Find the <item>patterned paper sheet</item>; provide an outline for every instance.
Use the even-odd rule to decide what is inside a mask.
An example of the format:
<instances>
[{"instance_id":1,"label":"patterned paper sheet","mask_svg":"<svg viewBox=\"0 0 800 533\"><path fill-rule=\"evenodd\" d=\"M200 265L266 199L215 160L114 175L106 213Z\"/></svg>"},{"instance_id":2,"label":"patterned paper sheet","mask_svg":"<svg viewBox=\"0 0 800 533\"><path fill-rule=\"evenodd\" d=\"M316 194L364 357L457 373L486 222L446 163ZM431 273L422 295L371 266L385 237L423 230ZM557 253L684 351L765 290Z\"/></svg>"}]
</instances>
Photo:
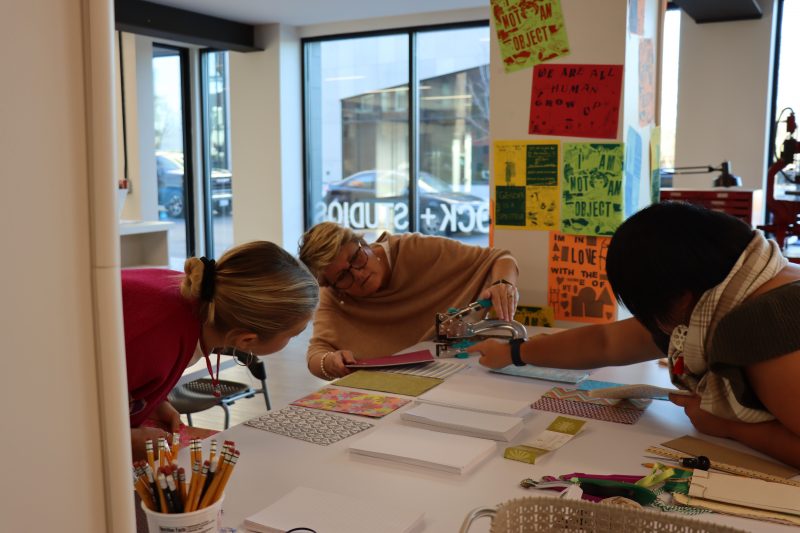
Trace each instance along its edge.
<instances>
[{"instance_id":1,"label":"patterned paper sheet","mask_svg":"<svg viewBox=\"0 0 800 533\"><path fill-rule=\"evenodd\" d=\"M383 417L411 401L409 400L395 397L338 389L330 387L321 389L292 403L294 405L330 411L334 411L378 418Z\"/></svg>"},{"instance_id":2,"label":"patterned paper sheet","mask_svg":"<svg viewBox=\"0 0 800 533\"><path fill-rule=\"evenodd\" d=\"M412 365L404 367L382 369L383 372L387 372L412 375L442 379L445 379L465 368L469 367L468 363L444 361L439 360L431 363L416 365Z\"/></svg>"},{"instance_id":3,"label":"patterned paper sheet","mask_svg":"<svg viewBox=\"0 0 800 533\"><path fill-rule=\"evenodd\" d=\"M416 397L445 381L435 378L387 372L359 370L333 382L333 385L344 387L377 391Z\"/></svg>"},{"instance_id":4,"label":"patterned paper sheet","mask_svg":"<svg viewBox=\"0 0 800 533\"><path fill-rule=\"evenodd\" d=\"M493 369L490 371L503 374L544 380L571 383L577 383L585 379L589 375L589 371L583 370L565 369L541 367L530 365L520 367L514 366L509 366L498 369Z\"/></svg>"},{"instance_id":5,"label":"patterned paper sheet","mask_svg":"<svg viewBox=\"0 0 800 533\"><path fill-rule=\"evenodd\" d=\"M634 399L624 400L600 398L593 398L588 395L588 391L577 390L555 387L546 393L531 406L535 409L554 412L616 423L633 424L638 420L651 401L647 399Z\"/></svg>"},{"instance_id":6,"label":"patterned paper sheet","mask_svg":"<svg viewBox=\"0 0 800 533\"><path fill-rule=\"evenodd\" d=\"M249 420L245 424L252 427L289 437L324 446L331 444L374 426L371 423L357 420L316 410L292 406L288 406L280 410L272 411L259 417Z\"/></svg>"}]
</instances>

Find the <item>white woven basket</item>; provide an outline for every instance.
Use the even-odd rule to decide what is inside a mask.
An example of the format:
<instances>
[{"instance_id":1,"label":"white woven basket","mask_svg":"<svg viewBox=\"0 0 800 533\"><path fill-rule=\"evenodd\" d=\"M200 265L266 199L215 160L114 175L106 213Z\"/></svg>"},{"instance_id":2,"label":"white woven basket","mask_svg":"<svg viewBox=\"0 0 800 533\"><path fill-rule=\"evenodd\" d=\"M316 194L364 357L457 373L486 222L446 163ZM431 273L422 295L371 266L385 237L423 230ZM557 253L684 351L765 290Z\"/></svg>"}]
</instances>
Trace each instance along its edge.
<instances>
[{"instance_id":1,"label":"white woven basket","mask_svg":"<svg viewBox=\"0 0 800 533\"><path fill-rule=\"evenodd\" d=\"M510 500L494 508L481 508L473 510L466 518L459 533L467 533L474 521L482 517L492 517L491 533L567 532L598 533L641 532L652 533L744 533L743 530L701 521L696 519L670 513L641 508L632 508L613 505L606 505L580 500L567 500L555 497L537 496Z\"/></svg>"}]
</instances>

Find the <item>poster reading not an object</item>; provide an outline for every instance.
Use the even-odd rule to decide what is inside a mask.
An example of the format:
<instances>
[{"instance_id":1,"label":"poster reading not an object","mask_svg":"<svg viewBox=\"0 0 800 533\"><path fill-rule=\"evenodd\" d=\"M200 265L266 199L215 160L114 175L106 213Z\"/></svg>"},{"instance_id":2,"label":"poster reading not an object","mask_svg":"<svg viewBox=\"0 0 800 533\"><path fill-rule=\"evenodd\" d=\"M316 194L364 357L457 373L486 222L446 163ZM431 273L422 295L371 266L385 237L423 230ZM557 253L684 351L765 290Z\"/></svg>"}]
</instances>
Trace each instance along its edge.
<instances>
[{"instance_id":1,"label":"poster reading not an object","mask_svg":"<svg viewBox=\"0 0 800 533\"><path fill-rule=\"evenodd\" d=\"M600 323L613 322L616 318L617 307L606 274L606 254L611 237L597 237L566 235L551 231L549 246L548 292L548 305L554 309L556 320L561 320Z\"/></svg>"},{"instance_id":2,"label":"poster reading not an object","mask_svg":"<svg viewBox=\"0 0 800 533\"><path fill-rule=\"evenodd\" d=\"M534 134L612 139L617 138L623 71L622 65L597 65L560 64L556 65L539 65L534 68L533 73L529 127L529 133Z\"/></svg>"},{"instance_id":3,"label":"poster reading not an object","mask_svg":"<svg viewBox=\"0 0 800 533\"><path fill-rule=\"evenodd\" d=\"M492 14L506 73L518 71L569 53L569 46L561 8L560 0L491 0Z\"/></svg>"},{"instance_id":4,"label":"poster reading not an object","mask_svg":"<svg viewBox=\"0 0 800 533\"><path fill-rule=\"evenodd\" d=\"M559 142L497 141L494 146L495 184L495 223L497 227L507 229L548 230L556 229L558 224L558 208L560 203L558 186L559 168Z\"/></svg>"},{"instance_id":5,"label":"poster reading not an object","mask_svg":"<svg viewBox=\"0 0 800 533\"><path fill-rule=\"evenodd\" d=\"M561 229L563 233L586 235L612 235L623 219L622 200L623 165L623 143L565 143L563 148L564 160L562 186L561 219Z\"/></svg>"}]
</instances>

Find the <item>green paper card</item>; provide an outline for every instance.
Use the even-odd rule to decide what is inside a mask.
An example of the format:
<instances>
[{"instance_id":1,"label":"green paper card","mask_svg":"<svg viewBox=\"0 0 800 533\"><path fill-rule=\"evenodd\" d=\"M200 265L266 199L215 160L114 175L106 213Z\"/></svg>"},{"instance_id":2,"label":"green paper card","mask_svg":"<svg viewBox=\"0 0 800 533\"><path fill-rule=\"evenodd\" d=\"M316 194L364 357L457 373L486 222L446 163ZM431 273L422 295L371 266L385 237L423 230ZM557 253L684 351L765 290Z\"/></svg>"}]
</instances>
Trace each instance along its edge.
<instances>
[{"instance_id":1,"label":"green paper card","mask_svg":"<svg viewBox=\"0 0 800 533\"><path fill-rule=\"evenodd\" d=\"M560 0L540 0L533 2L522 0L491 0L491 6L494 23L506 73L518 71L555 58L569 54L569 47Z\"/></svg>"},{"instance_id":2,"label":"green paper card","mask_svg":"<svg viewBox=\"0 0 800 533\"><path fill-rule=\"evenodd\" d=\"M332 385L361 389L385 392L416 397L442 383L442 379L395 373L359 370L334 382Z\"/></svg>"},{"instance_id":3,"label":"green paper card","mask_svg":"<svg viewBox=\"0 0 800 533\"><path fill-rule=\"evenodd\" d=\"M504 458L532 464L535 464L536 459L541 456L559 448L574 437L585 425L585 421L559 416L549 425L547 429L537 436L532 442L506 448L504 454Z\"/></svg>"}]
</instances>

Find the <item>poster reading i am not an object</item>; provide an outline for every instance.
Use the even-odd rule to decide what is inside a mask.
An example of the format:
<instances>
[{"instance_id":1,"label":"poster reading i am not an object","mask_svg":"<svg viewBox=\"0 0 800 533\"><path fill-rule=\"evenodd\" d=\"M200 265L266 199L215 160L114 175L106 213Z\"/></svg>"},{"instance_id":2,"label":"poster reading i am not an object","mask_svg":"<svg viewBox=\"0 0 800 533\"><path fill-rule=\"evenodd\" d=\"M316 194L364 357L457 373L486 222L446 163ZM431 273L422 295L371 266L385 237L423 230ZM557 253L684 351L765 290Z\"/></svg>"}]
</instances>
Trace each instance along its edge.
<instances>
[{"instance_id":1,"label":"poster reading i am not an object","mask_svg":"<svg viewBox=\"0 0 800 533\"><path fill-rule=\"evenodd\" d=\"M563 167L561 217L561 229L562 233L585 235L612 235L623 220L623 143L564 143L563 148Z\"/></svg>"},{"instance_id":2,"label":"poster reading i am not an object","mask_svg":"<svg viewBox=\"0 0 800 533\"><path fill-rule=\"evenodd\" d=\"M549 245L548 291L548 305L554 309L556 320L576 321L594 323L606 323L616 320L617 307L606 274L606 254L611 237L595 237L566 235L551 231Z\"/></svg>"},{"instance_id":3,"label":"poster reading i am not an object","mask_svg":"<svg viewBox=\"0 0 800 533\"><path fill-rule=\"evenodd\" d=\"M506 74L518 71L569 53L569 46L561 8L560 0L491 0L492 14Z\"/></svg>"}]
</instances>

